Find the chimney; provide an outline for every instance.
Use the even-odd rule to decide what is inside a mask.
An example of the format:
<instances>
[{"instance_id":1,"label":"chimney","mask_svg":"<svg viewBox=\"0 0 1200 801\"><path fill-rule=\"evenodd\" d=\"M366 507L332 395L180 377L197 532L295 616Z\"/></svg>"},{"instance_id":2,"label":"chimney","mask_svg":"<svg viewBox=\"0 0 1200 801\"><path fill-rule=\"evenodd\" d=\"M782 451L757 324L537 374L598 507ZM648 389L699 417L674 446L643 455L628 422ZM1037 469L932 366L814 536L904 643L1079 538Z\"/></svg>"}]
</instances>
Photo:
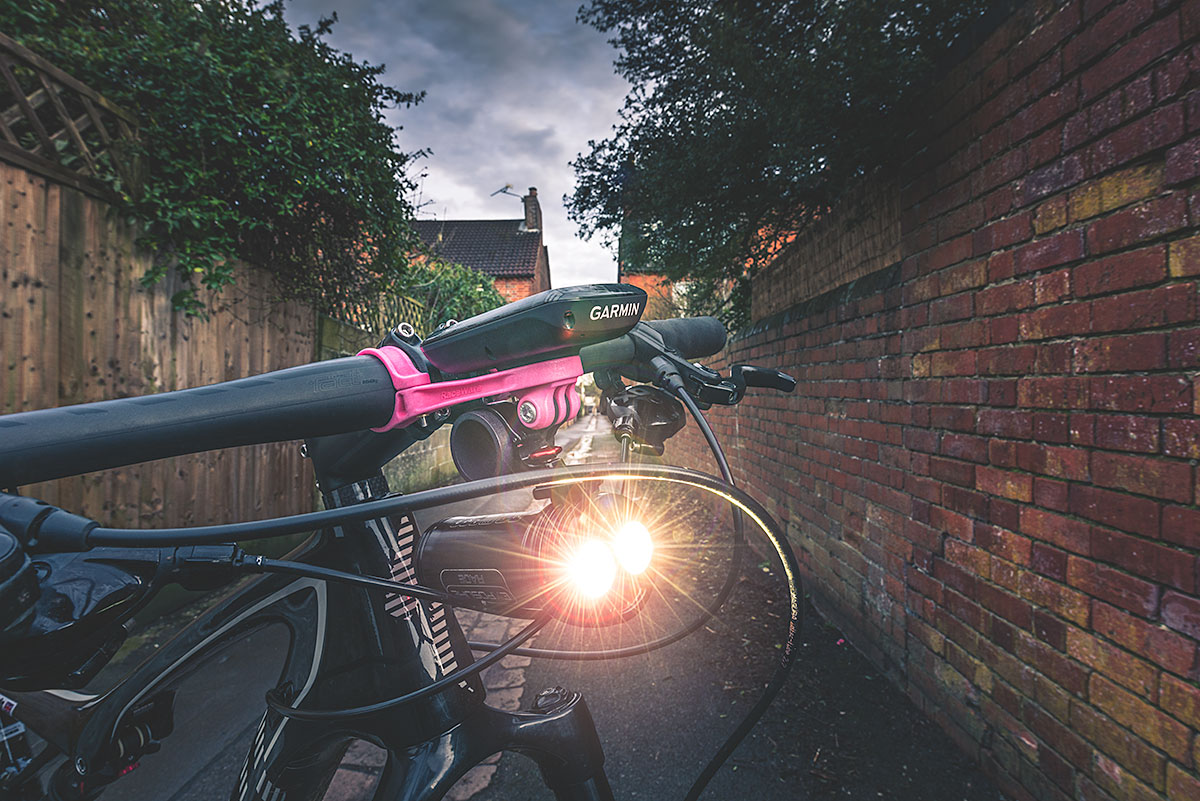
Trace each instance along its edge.
<instances>
[{"instance_id":1,"label":"chimney","mask_svg":"<svg viewBox=\"0 0 1200 801\"><path fill-rule=\"evenodd\" d=\"M540 205L537 196L537 189L534 187L530 187L526 196L522 198L525 211L524 229L530 231L539 231L542 227L542 217Z\"/></svg>"}]
</instances>

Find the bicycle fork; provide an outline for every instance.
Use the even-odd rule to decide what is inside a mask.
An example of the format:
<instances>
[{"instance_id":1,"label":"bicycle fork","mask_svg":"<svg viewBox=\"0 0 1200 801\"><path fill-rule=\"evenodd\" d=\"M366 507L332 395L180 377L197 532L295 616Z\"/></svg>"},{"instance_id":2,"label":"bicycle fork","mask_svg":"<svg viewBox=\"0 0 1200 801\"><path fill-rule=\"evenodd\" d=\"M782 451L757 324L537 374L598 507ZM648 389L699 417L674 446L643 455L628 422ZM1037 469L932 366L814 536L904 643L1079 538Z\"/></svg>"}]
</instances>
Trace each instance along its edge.
<instances>
[{"instance_id":1,"label":"bicycle fork","mask_svg":"<svg viewBox=\"0 0 1200 801\"><path fill-rule=\"evenodd\" d=\"M389 751L385 769L373 801L429 801L440 798L471 768L492 754L503 751L522 753L537 762L545 782L559 801L613 801L613 794L603 770L603 751L590 713L581 695L556 688L539 693L533 712L510 713L483 706L456 727L437 738L410 748Z\"/></svg>"}]
</instances>

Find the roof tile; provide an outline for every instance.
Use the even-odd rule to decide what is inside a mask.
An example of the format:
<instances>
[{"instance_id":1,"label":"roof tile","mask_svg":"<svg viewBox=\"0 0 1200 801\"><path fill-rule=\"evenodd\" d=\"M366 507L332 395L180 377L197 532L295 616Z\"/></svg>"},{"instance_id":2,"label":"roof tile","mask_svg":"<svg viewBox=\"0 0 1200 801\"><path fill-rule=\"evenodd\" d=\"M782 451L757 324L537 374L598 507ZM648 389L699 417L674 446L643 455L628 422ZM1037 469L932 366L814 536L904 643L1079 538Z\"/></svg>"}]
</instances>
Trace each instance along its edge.
<instances>
[{"instance_id":1,"label":"roof tile","mask_svg":"<svg viewBox=\"0 0 1200 801\"><path fill-rule=\"evenodd\" d=\"M447 260L475 268L493 277L534 276L541 242L540 232L522 230L524 219L508 220L416 220L413 224L418 235L439 256Z\"/></svg>"}]
</instances>

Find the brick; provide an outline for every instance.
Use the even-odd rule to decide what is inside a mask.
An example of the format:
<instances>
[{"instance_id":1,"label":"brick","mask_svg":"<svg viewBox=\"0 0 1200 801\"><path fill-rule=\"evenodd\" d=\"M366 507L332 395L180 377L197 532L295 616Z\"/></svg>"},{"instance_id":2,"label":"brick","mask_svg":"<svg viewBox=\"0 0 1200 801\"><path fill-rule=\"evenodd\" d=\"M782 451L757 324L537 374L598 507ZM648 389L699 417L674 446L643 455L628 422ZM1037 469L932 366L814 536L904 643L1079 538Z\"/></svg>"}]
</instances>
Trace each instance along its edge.
<instances>
[{"instance_id":1,"label":"brick","mask_svg":"<svg viewBox=\"0 0 1200 801\"><path fill-rule=\"evenodd\" d=\"M972 236L968 234L937 246L924 257L924 268L932 273L950 265L963 261L972 255Z\"/></svg>"},{"instance_id":2,"label":"brick","mask_svg":"<svg viewBox=\"0 0 1200 801\"><path fill-rule=\"evenodd\" d=\"M1133 30L1153 16L1153 5L1151 0L1127 0L1117 3L1109 11L1110 2L1093 0L1084 6L1084 19L1088 20L1102 10L1108 11L1104 16L1095 19L1083 34L1073 37L1065 47L1064 59L1068 69L1074 69L1098 57Z\"/></svg>"},{"instance_id":3,"label":"brick","mask_svg":"<svg viewBox=\"0 0 1200 801\"><path fill-rule=\"evenodd\" d=\"M1069 415L1061 413L1034 413L1034 439L1043 442L1057 443L1064 444L1070 442L1070 436Z\"/></svg>"},{"instance_id":4,"label":"brick","mask_svg":"<svg viewBox=\"0 0 1200 801\"><path fill-rule=\"evenodd\" d=\"M1159 504L1150 499L1122 493L1118 493L1088 485L1075 484L1070 487L1070 510L1072 514L1102 523L1121 530L1153 537L1157 536L1160 517Z\"/></svg>"},{"instance_id":5,"label":"brick","mask_svg":"<svg viewBox=\"0 0 1200 801\"><path fill-rule=\"evenodd\" d=\"M930 303L930 320L932 324L937 324L970 318L973 314L973 295L969 292L935 300Z\"/></svg>"},{"instance_id":6,"label":"brick","mask_svg":"<svg viewBox=\"0 0 1200 801\"><path fill-rule=\"evenodd\" d=\"M1045 201L1038 206L1034 214L1033 223L1034 234L1042 235L1065 226L1068 220L1067 196L1059 195Z\"/></svg>"},{"instance_id":7,"label":"brick","mask_svg":"<svg viewBox=\"0 0 1200 801\"><path fill-rule=\"evenodd\" d=\"M1169 336L1167 348L1167 366L1176 369L1185 368L1200 368L1200 328L1193 328L1184 330L1173 331Z\"/></svg>"},{"instance_id":8,"label":"brick","mask_svg":"<svg viewBox=\"0 0 1200 801\"><path fill-rule=\"evenodd\" d=\"M1009 54L1009 75L1015 76L1037 62L1071 33L1077 29L1080 23L1080 3L1064 4L1054 15L1048 18L1031 33L1023 38L1012 47Z\"/></svg>"},{"instance_id":9,"label":"brick","mask_svg":"<svg viewBox=\"0 0 1200 801\"><path fill-rule=\"evenodd\" d=\"M1087 229L1086 242L1088 253L1099 254L1129 247L1143 241L1157 238L1188 226L1187 203L1181 195L1161 197L1114 213L1090 224Z\"/></svg>"},{"instance_id":10,"label":"brick","mask_svg":"<svg viewBox=\"0 0 1200 801\"><path fill-rule=\"evenodd\" d=\"M1052 614L1038 610L1033 612L1033 630L1036 637L1060 651L1065 652L1066 648L1066 624Z\"/></svg>"},{"instance_id":11,"label":"brick","mask_svg":"<svg viewBox=\"0 0 1200 801\"><path fill-rule=\"evenodd\" d=\"M945 351L933 353L930 368L930 375L937 377L948 376L963 376L974 375L976 371L976 352L972 350L964 350L960 351ZM1165 360L1165 337L1163 343Z\"/></svg>"},{"instance_id":12,"label":"brick","mask_svg":"<svg viewBox=\"0 0 1200 801\"><path fill-rule=\"evenodd\" d=\"M1027 502L1032 501L1032 478L1027 475L980 465L976 470L976 489L982 492L1015 500Z\"/></svg>"},{"instance_id":13,"label":"brick","mask_svg":"<svg viewBox=\"0 0 1200 801\"><path fill-rule=\"evenodd\" d=\"M940 274L939 289L940 294L944 296L954 294L982 286L987 283L987 271L986 262L981 260L962 265L945 271Z\"/></svg>"},{"instance_id":14,"label":"brick","mask_svg":"<svg viewBox=\"0 0 1200 801\"><path fill-rule=\"evenodd\" d=\"M1067 631L1067 652L1069 656L1101 673L1107 678L1145 698L1151 698L1157 686L1158 672L1152 664L1105 642L1077 628L1069 627Z\"/></svg>"},{"instance_id":15,"label":"brick","mask_svg":"<svg viewBox=\"0 0 1200 801\"><path fill-rule=\"evenodd\" d=\"M1032 569L1041 574L1060 582L1068 582L1068 556L1066 552L1037 543L1033 543L1031 547L1029 564Z\"/></svg>"},{"instance_id":16,"label":"brick","mask_svg":"<svg viewBox=\"0 0 1200 801\"><path fill-rule=\"evenodd\" d=\"M1193 801L1200 798L1200 779L1196 775L1181 768L1177 764L1172 763L1167 766L1166 788L1168 801Z\"/></svg>"},{"instance_id":17,"label":"brick","mask_svg":"<svg viewBox=\"0 0 1200 801\"><path fill-rule=\"evenodd\" d=\"M1092 531L1091 554L1094 558L1115 564L1132 573L1190 592L1195 588L1195 558L1176 549L1153 542L1097 527Z\"/></svg>"},{"instance_id":18,"label":"brick","mask_svg":"<svg viewBox=\"0 0 1200 801\"><path fill-rule=\"evenodd\" d=\"M1095 377L1091 379L1089 394L1091 408L1112 411L1186 414L1191 412L1193 404L1192 383L1180 376L1166 375L1132 376Z\"/></svg>"},{"instance_id":19,"label":"brick","mask_svg":"<svg viewBox=\"0 0 1200 801\"><path fill-rule=\"evenodd\" d=\"M1078 88L1075 82L1071 81L1040 97L1015 115L1009 124L1010 138L1014 143L1027 139L1030 135L1047 127L1071 113L1077 108L1078 98Z\"/></svg>"},{"instance_id":20,"label":"brick","mask_svg":"<svg viewBox=\"0 0 1200 801\"><path fill-rule=\"evenodd\" d=\"M1091 546L1091 527L1083 522L1051 512L1031 507L1024 507L1020 510L1019 523L1020 531L1033 538L1079 554L1089 554Z\"/></svg>"},{"instance_id":21,"label":"brick","mask_svg":"<svg viewBox=\"0 0 1200 801\"><path fill-rule=\"evenodd\" d=\"M1068 584L1092 596L1115 606L1147 617L1153 615L1157 608L1160 593L1158 587L1144 580L1082 558L1072 556L1068 559L1066 580Z\"/></svg>"},{"instance_id":22,"label":"brick","mask_svg":"<svg viewBox=\"0 0 1200 801\"><path fill-rule=\"evenodd\" d=\"M1132 751L1127 748L1119 754L1117 760L1111 759L1103 753L1096 753L1093 762L1093 775L1098 783L1116 798L1122 801L1161 801L1162 797L1159 792L1165 785L1162 766L1157 763L1157 754L1150 755L1149 759L1155 760L1153 768L1148 760L1143 766L1140 762L1129 762L1133 767L1130 771L1121 765L1122 760L1136 760L1145 752L1142 748ZM1137 774L1139 769L1153 772L1140 779ZM1149 786L1148 782L1156 782L1156 786ZM1091 801L1091 797L1085 796L1086 801ZM1136 745L1141 745L1140 740Z\"/></svg>"},{"instance_id":23,"label":"brick","mask_svg":"<svg viewBox=\"0 0 1200 801\"><path fill-rule=\"evenodd\" d=\"M1047 307L1022 314L1019 319L1019 329L1021 340L1039 340L1075 336L1088 333L1092 328L1092 311L1090 303L1076 303L1064 305Z\"/></svg>"},{"instance_id":24,"label":"brick","mask_svg":"<svg viewBox=\"0 0 1200 801\"><path fill-rule=\"evenodd\" d=\"M1186 459L1200 459L1200 420L1194 419L1181 420L1177 419L1165 419L1163 423L1163 451L1165 455Z\"/></svg>"},{"instance_id":25,"label":"brick","mask_svg":"<svg viewBox=\"0 0 1200 801\"><path fill-rule=\"evenodd\" d=\"M1161 708L1194 729L1200 728L1200 688L1193 682L1182 680L1176 677L1165 674L1161 677L1158 703Z\"/></svg>"},{"instance_id":26,"label":"brick","mask_svg":"<svg viewBox=\"0 0 1200 801\"><path fill-rule=\"evenodd\" d=\"M1200 550L1200 508L1168 507L1163 510L1161 536L1163 540L1194 549Z\"/></svg>"},{"instance_id":27,"label":"brick","mask_svg":"<svg viewBox=\"0 0 1200 801\"><path fill-rule=\"evenodd\" d=\"M1037 354L1037 347L1033 345L989 348L977 352L977 368L981 375L1023 375L1034 372Z\"/></svg>"},{"instance_id":28,"label":"brick","mask_svg":"<svg viewBox=\"0 0 1200 801\"><path fill-rule=\"evenodd\" d=\"M1083 264L1076 267L1072 276L1073 290L1076 297L1085 297L1104 294L1159 283L1167 277L1167 249L1165 245L1157 245L1112 256ZM1200 243L1198 243L1196 256L1200 259Z\"/></svg>"},{"instance_id":29,"label":"brick","mask_svg":"<svg viewBox=\"0 0 1200 801\"><path fill-rule=\"evenodd\" d=\"M1175 277L1183 277L1200 276L1200 235L1196 235L1189 238L1173 241L1169 247L1169 270L1171 275Z\"/></svg>"},{"instance_id":30,"label":"brick","mask_svg":"<svg viewBox=\"0 0 1200 801\"><path fill-rule=\"evenodd\" d=\"M1102 173L1164 148L1182 139L1186 129L1183 103L1175 103L1158 109L1112 132L1089 147L1090 171L1094 174Z\"/></svg>"},{"instance_id":31,"label":"brick","mask_svg":"<svg viewBox=\"0 0 1200 801\"><path fill-rule=\"evenodd\" d=\"M1182 676L1188 676L1195 669L1197 662L1197 644L1164 626L1148 621L1108 604L1097 601L1092 604L1092 623L1094 632L1139 655L1166 670ZM1163 675L1160 679L1160 703L1162 682L1169 677ZM1151 609L1151 613L1158 607L1156 598Z\"/></svg>"},{"instance_id":32,"label":"brick","mask_svg":"<svg viewBox=\"0 0 1200 801\"><path fill-rule=\"evenodd\" d=\"M1090 605L1087 596L1064 585L1029 571L1023 571L1019 578L1020 596L1081 626L1086 626L1090 613Z\"/></svg>"},{"instance_id":33,"label":"brick","mask_svg":"<svg viewBox=\"0 0 1200 801\"><path fill-rule=\"evenodd\" d=\"M978 410L976 428L978 434L1015 438L1028 438L1032 437L1033 417L1029 412L1000 409L985 408Z\"/></svg>"},{"instance_id":34,"label":"brick","mask_svg":"<svg viewBox=\"0 0 1200 801\"><path fill-rule=\"evenodd\" d=\"M1084 340L1075 345L1073 364L1076 373L1116 372L1135 372L1160 369L1166 366L1167 334L1146 334L1133 336L1128 335Z\"/></svg>"},{"instance_id":35,"label":"brick","mask_svg":"<svg viewBox=\"0 0 1200 801\"><path fill-rule=\"evenodd\" d=\"M1194 639L1200 640L1200 599L1174 592L1166 592L1162 600L1161 619L1165 625Z\"/></svg>"},{"instance_id":36,"label":"brick","mask_svg":"<svg viewBox=\"0 0 1200 801\"><path fill-rule=\"evenodd\" d=\"M1028 472L1042 474L1075 481L1087 481L1089 476L1089 452L1083 449L1060 447L1031 443L1020 443L1017 447L1017 463L1019 468Z\"/></svg>"},{"instance_id":37,"label":"brick","mask_svg":"<svg viewBox=\"0 0 1200 801\"><path fill-rule=\"evenodd\" d=\"M1039 477L1035 477L1034 484L1034 503L1038 506L1059 511L1067 511L1069 507L1069 487L1067 483Z\"/></svg>"},{"instance_id":38,"label":"brick","mask_svg":"<svg viewBox=\"0 0 1200 801\"><path fill-rule=\"evenodd\" d=\"M1034 299L1034 283L1027 281L1023 281L990 287L978 293L976 297L976 313L982 316L991 316L1024 309L1033 305ZM1196 253L1200 257L1200 246Z\"/></svg>"},{"instance_id":39,"label":"brick","mask_svg":"<svg viewBox=\"0 0 1200 801\"><path fill-rule=\"evenodd\" d=\"M1091 327L1093 332L1125 331L1178 324L1196 319L1196 288L1190 284L1176 284L1097 299L1091 303Z\"/></svg>"},{"instance_id":40,"label":"brick","mask_svg":"<svg viewBox=\"0 0 1200 801\"><path fill-rule=\"evenodd\" d=\"M977 463L986 463L988 458L987 453L987 439L977 436L955 433L948 433L943 436L940 449L944 455Z\"/></svg>"},{"instance_id":41,"label":"brick","mask_svg":"<svg viewBox=\"0 0 1200 801\"><path fill-rule=\"evenodd\" d=\"M1025 408L1076 409L1089 407L1089 384L1086 378L1072 377L1044 377L1018 380L1018 405Z\"/></svg>"},{"instance_id":42,"label":"brick","mask_svg":"<svg viewBox=\"0 0 1200 801\"><path fill-rule=\"evenodd\" d=\"M1159 711L1143 700L1123 690L1099 674L1093 674L1089 682L1089 700L1099 709L1175 759L1187 761L1191 737L1189 728Z\"/></svg>"},{"instance_id":43,"label":"brick","mask_svg":"<svg viewBox=\"0 0 1200 801\"><path fill-rule=\"evenodd\" d=\"M1070 342L1039 343L1036 353L1035 372L1042 374L1066 374L1071 372L1073 348Z\"/></svg>"},{"instance_id":44,"label":"brick","mask_svg":"<svg viewBox=\"0 0 1200 801\"><path fill-rule=\"evenodd\" d=\"M1081 77L1080 86L1082 98L1093 98L1110 87L1133 74L1156 59L1178 46L1180 39L1179 20L1174 14L1159 21L1124 43L1113 53L1085 71Z\"/></svg>"},{"instance_id":45,"label":"brick","mask_svg":"<svg viewBox=\"0 0 1200 801\"><path fill-rule=\"evenodd\" d=\"M1038 271L1067 264L1084 257L1085 238L1083 230L1070 230L1039 239L1022 246L1014 251L1014 274L1021 274Z\"/></svg>"},{"instance_id":46,"label":"brick","mask_svg":"<svg viewBox=\"0 0 1200 801\"><path fill-rule=\"evenodd\" d=\"M1165 182L1169 185L1176 185L1188 182L1200 176L1200 135L1172 148L1168 151L1166 159Z\"/></svg>"},{"instance_id":47,"label":"brick","mask_svg":"<svg viewBox=\"0 0 1200 801\"><path fill-rule=\"evenodd\" d=\"M1017 564L1029 564L1031 543L1028 538L1019 535L1009 530L996 526L977 524L975 528L975 537L977 545L991 554L998 556L1007 561Z\"/></svg>"},{"instance_id":48,"label":"brick","mask_svg":"<svg viewBox=\"0 0 1200 801\"><path fill-rule=\"evenodd\" d=\"M985 255L1028 240L1032 235L1033 213L1023 212L992 223L974 232L973 237L973 248L975 256Z\"/></svg>"},{"instance_id":49,"label":"brick","mask_svg":"<svg viewBox=\"0 0 1200 801\"><path fill-rule=\"evenodd\" d=\"M1093 443L1099 447L1127 451L1154 453L1158 451L1160 422L1157 418L1123 415L1101 415L1095 417Z\"/></svg>"},{"instance_id":50,"label":"brick","mask_svg":"<svg viewBox=\"0 0 1200 801\"><path fill-rule=\"evenodd\" d=\"M1017 447L1016 443L997 440L991 440L988 445L988 451L989 463L997 467L1008 468L1017 468Z\"/></svg>"},{"instance_id":51,"label":"brick","mask_svg":"<svg viewBox=\"0 0 1200 801\"><path fill-rule=\"evenodd\" d=\"M1143 456L1095 452L1092 457L1091 473L1093 482L1097 485L1185 503L1191 503L1193 492L1193 469L1190 464Z\"/></svg>"},{"instance_id":52,"label":"brick","mask_svg":"<svg viewBox=\"0 0 1200 801\"><path fill-rule=\"evenodd\" d=\"M1034 279L1035 287L1035 304L1040 305L1055 303L1071 298L1071 270L1064 269L1058 271L1039 276Z\"/></svg>"},{"instance_id":53,"label":"brick","mask_svg":"<svg viewBox=\"0 0 1200 801\"><path fill-rule=\"evenodd\" d=\"M1029 172L1021 182L1021 200L1020 205L1024 206L1077 184L1083 179L1086 173L1083 158L1079 153L1073 153L1052 163Z\"/></svg>"},{"instance_id":54,"label":"brick","mask_svg":"<svg viewBox=\"0 0 1200 801\"><path fill-rule=\"evenodd\" d=\"M1163 165L1155 164L1128 168L1100 178L1070 192L1068 204L1068 219L1072 222L1088 219L1161 193L1164 180Z\"/></svg>"}]
</instances>

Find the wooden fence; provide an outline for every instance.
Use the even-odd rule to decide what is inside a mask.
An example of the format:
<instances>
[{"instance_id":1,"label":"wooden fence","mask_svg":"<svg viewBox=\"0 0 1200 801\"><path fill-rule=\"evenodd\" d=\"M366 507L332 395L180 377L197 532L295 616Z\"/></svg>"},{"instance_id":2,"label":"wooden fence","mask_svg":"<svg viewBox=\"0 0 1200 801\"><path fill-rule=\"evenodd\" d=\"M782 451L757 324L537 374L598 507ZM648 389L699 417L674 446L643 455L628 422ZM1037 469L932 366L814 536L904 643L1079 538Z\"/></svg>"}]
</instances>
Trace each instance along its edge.
<instances>
[{"instance_id":1,"label":"wooden fence","mask_svg":"<svg viewBox=\"0 0 1200 801\"><path fill-rule=\"evenodd\" d=\"M184 388L310 362L316 350L313 311L299 303L272 303L268 275L248 267L209 320L189 319L171 310L170 296L178 287L167 281L147 290L138 279L146 272L148 257L133 246L137 234L108 203L0 160L0 412L6 413ZM168 525L249 518L311 509L311 474L293 442L227 450L172 459L30 487L29 493L118 525Z\"/></svg>"},{"instance_id":2,"label":"wooden fence","mask_svg":"<svg viewBox=\"0 0 1200 801\"><path fill-rule=\"evenodd\" d=\"M126 192L135 191L140 181L138 166L131 147L136 141L137 124L133 115L110 102L98 93L6 36L0 33L0 157L71 187L104 198L116 196L115 186ZM120 179L115 184L109 177Z\"/></svg>"}]
</instances>

